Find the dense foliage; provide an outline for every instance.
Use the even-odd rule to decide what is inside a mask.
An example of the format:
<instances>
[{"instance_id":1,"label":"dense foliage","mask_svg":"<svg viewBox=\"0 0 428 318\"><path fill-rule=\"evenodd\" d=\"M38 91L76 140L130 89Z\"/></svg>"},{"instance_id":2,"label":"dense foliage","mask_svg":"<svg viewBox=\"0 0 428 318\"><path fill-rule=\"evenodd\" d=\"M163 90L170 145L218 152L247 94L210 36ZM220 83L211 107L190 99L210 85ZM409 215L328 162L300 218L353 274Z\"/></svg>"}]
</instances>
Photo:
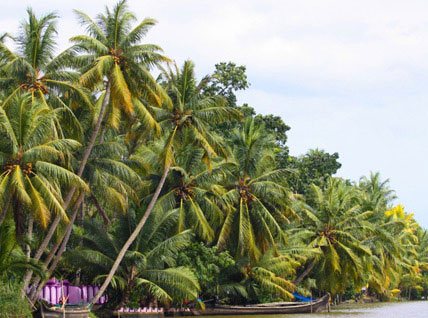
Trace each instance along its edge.
<instances>
[{"instance_id":1,"label":"dense foliage","mask_svg":"<svg viewBox=\"0 0 428 318\"><path fill-rule=\"evenodd\" d=\"M124 0L93 19L84 13L76 10L78 21L85 27L85 34L72 37L70 48L56 56L56 15L52 13L39 17L30 10L17 35L2 35L0 41L0 312L22 310L22 317L29 314L26 298L34 302L44 283L50 276L65 277L76 283L102 283L101 291L110 294L109 306L174 305L195 301L198 297L232 303L252 303L294 298L292 293L346 295L351 297L366 289L370 295L388 299L401 291L401 297L418 298L428 292L428 234L401 205L394 205L395 196L387 181L375 173L356 182L333 176L341 167L338 154L315 149L299 157L290 156L287 141L288 125L276 115L258 115L250 105L239 105L236 92L250 88L245 67L229 62L216 63L213 73L197 80L193 62L187 61L181 66L172 62L157 45L144 43L144 37L156 21L148 18L138 22Z\"/></svg>"}]
</instances>

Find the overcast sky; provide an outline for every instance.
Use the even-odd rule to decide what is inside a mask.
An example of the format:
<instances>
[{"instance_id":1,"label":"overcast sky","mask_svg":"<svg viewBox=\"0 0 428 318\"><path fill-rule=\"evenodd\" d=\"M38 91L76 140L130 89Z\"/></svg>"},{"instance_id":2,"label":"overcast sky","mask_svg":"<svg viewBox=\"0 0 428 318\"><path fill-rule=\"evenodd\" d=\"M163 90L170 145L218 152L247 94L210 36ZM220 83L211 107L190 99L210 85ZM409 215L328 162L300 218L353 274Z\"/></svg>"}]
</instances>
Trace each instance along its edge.
<instances>
[{"instance_id":1,"label":"overcast sky","mask_svg":"<svg viewBox=\"0 0 428 318\"><path fill-rule=\"evenodd\" d=\"M408 211L413 211L423 226L428 227L428 169L426 165L428 152L427 128L428 112L428 2L413 0L368 1L364 0L288 0L239 1L227 0L130 0L129 5L139 18L152 17L159 21L146 40L164 47L166 54L180 63L189 58L195 61L199 75L204 75L213 71L214 64L221 61L230 61L246 65L251 86L247 91L239 95L241 103L246 102L262 113L280 115L292 129L289 133L289 146L293 155L303 154L309 149L318 147L330 152L339 152L342 165L339 175L356 180L372 171L379 171L383 178L389 178L400 199ZM77 33L83 33L72 12L72 8L81 9L92 16L117 1L99 0L56 1L52 0L22 1L0 0L0 32L16 32L19 21L25 18L25 7L32 6L39 14L55 10L61 17L59 25L60 49L65 48L69 37Z\"/></svg>"}]
</instances>

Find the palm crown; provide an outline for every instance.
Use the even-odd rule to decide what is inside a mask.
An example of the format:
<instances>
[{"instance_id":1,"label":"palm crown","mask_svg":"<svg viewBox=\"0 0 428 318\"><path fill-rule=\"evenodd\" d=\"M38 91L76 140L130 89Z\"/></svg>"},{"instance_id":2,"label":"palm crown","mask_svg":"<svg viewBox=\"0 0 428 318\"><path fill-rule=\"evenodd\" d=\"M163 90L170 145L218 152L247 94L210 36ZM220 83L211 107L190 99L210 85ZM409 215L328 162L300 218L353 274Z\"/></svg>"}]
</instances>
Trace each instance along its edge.
<instances>
[{"instance_id":1,"label":"palm crown","mask_svg":"<svg viewBox=\"0 0 428 318\"><path fill-rule=\"evenodd\" d=\"M298 210L304 215L302 226L306 231L310 247L319 249L321 253L318 256L315 270L316 276L319 280L319 288L336 292L342 291L346 285L343 280L345 276L357 286L364 284L363 274L367 268L367 260L371 255L371 251L368 246L363 243L364 231L370 230L367 220L373 212L369 211L362 211L357 199L357 192L342 180L330 178L324 191L314 184L311 188L313 201L312 206L304 205Z\"/></svg>"},{"instance_id":2,"label":"palm crown","mask_svg":"<svg viewBox=\"0 0 428 318\"><path fill-rule=\"evenodd\" d=\"M220 137L213 132L213 127L232 118L239 118L241 114L235 109L227 107L225 99L219 96L203 96L202 91L204 80L197 84L194 72L194 64L190 61L186 61L181 70L177 69L163 72L164 85L170 99L171 103L162 109L153 109L157 116L158 120L163 128L170 132L167 143L165 154L165 160L169 163L173 163L173 149L190 142L201 147L204 151L203 159L205 163L209 163L211 158L220 154L227 157L227 150Z\"/></svg>"},{"instance_id":3,"label":"palm crown","mask_svg":"<svg viewBox=\"0 0 428 318\"><path fill-rule=\"evenodd\" d=\"M150 72L151 67L168 60L161 52L160 47L152 44L139 44L143 38L154 24L155 20L147 18L132 29L132 24L136 19L133 13L128 10L126 1L121 1L111 10L107 7L104 14L98 15L95 22L82 11L75 11L81 22L86 28L88 35L81 35L70 38L74 45L63 54L59 61L64 62L81 70L83 74L80 81L83 85L91 88L99 86L105 78L110 83L112 107L124 110L127 114L133 111L133 105L132 98L136 96L155 103L160 104L162 92L157 85Z\"/></svg>"},{"instance_id":4,"label":"palm crown","mask_svg":"<svg viewBox=\"0 0 428 318\"><path fill-rule=\"evenodd\" d=\"M14 207L15 218L18 224L22 224L24 220L21 214L23 210L33 215L44 228L48 223L51 211L67 219L62 203L61 191L65 187L73 185L83 189L87 188L84 182L73 173L67 170L66 163L67 153L81 145L73 140L60 138L56 135L54 121L56 112L41 103L34 103L30 94L14 97L6 108L0 107L0 165L1 169L0 180L0 201L6 205L9 201Z\"/></svg>"},{"instance_id":5,"label":"palm crown","mask_svg":"<svg viewBox=\"0 0 428 318\"><path fill-rule=\"evenodd\" d=\"M273 139L266 134L262 127L256 127L253 120L248 120L242 129L236 129L233 134L235 166L231 169L231 173L226 180L226 186L227 192L222 196L229 206L218 240L218 246L232 248L238 256L250 256L256 260L260 255L260 251L266 251L271 247L275 247L285 239L281 224L287 223L291 210L288 209L289 205L288 192L283 182L288 172L284 169L275 169L274 155L273 151L274 143ZM237 242L234 247L230 246L230 242Z\"/></svg>"},{"instance_id":6,"label":"palm crown","mask_svg":"<svg viewBox=\"0 0 428 318\"><path fill-rule=\"evenodd\" d=\"M12 97L19 92L29 92L35 97L50 105L58 103L54 96L61 95L60 93L68 92L69 97L73 97L78 101L88 104L89 100L83 90L72 82L77 79L78 74L64 67L54 54L56 46L55 38L56 34L56 19L59 17L53 13L48 14L38 18L31 9L27 9L28 20L21 23L21 30L17 37L11 37L17 46L17 51L15 52L8 48L5 43L0 42L0 62L2 62L0 82L0 87L4 89L7 93L4 102L5 106ZM49 103L47 97L51 97Z\"/></svg>"}]
</instances>

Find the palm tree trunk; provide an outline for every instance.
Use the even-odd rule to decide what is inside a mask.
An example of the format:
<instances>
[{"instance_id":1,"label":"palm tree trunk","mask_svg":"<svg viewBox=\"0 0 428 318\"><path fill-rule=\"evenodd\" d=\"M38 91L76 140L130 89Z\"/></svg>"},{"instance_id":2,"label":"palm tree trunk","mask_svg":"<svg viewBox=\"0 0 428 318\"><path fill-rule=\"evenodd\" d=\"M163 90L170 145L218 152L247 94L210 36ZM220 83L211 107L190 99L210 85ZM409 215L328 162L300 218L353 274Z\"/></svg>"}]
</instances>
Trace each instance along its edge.
<instances>
[{"instance_id":1,"label":"palm tree trunk","mask_svg":"<svg viewBox=\"0 0 428 318\"><path fill-rule=\"evenodd\" d=\"M92 305L95 304L104 293L111 281L130 246L135 240L141 231L143 227L151 213L162 189L171 166L166 166L160 181L148 206L143 216L139 222L135 229L130 236L123 246L118 255L107 277L97 293L91 302Z\"/></svg>"},{"instance_id":2,"label":"palm tree trunk","mask_svg":"<svg viewBox=\"0 0 428 318\"><path fill-rule=\"evenodd\" d=\"M84 197L84 193L81 193L78 198L76 204L75 204L73 213L69 223L67 226L63 240L57 254L53 260L47 272L46 279L49 279L52 274L56 268L60 258L65 250L72 231L72 226L76 218L81 204L82 204ZM44 280L38 285L37 289L33 289L33 293L29 297L34 304L41 290L44 286ZM52 259L52 258L55 253L51 253L45 263L45 266L48 267L49 263Z\"/></svg>"},{"instance_id":3,"label":"palm tree trunk","mask_svg":"<svg viewBox=\"0 0 428 318\"><path fill-rule=\"evenodd\" d=\"M79 211L79 212L76 219L75 223L79 224L77 225L79 226L83 226L84 219L85 213L84 214L85 205L85 201L84 200L80 206Z\"/></svg>"},{"instance_id":4,"label":"palm tree trunk","mask_svg":"<svg viewBox=\"0 0 428 318\"><path fill-rule=\"evenodd\" d=\"M27 234L28 242L26 245L26 254L27 258L30 258L31 256L31 246L30 244L32 240L33 234L34 218L31 216L33 215L29 215L28 225L27 230Z\"/></svg>"},{"instance_id":5,"label":"palm tree trunk","mask_svg":"<svg viewBox=\"0 0 428 318\"><path fill-rule=\"evenodd\" d=\"M110 224L111 222L107 214L100 204L96 197L94 195L90 195L92 196L90 197L95 205L96 208L98 212L102 218L104 223L106 226Z\"/></svg>"},{"instance_id":6,"label":"palm tree trunk","mask_svg":"<svg viewBox=\"0 0 428 318\"><path fill-rule=\"evenodd\" d=\"M77 175L80 177L82 176L87 163L87 161L91 153L94 146L104 118L110 98L111 90L111 84L109 80L106 89L106 93L102 104L97 122L95 126L88 144L86 148L81 161L79 170Z\"/></svg>"},{"instance_id":7,"label":"palm tree trunk","mask_svg":"<svg viewBox=\"0 0 428 318\"><path fill-rule=\"evenodd\" d=\"M71 231L73 225L76 219L79 210L84 201L84 193L81 193L78 198L74 206L73 215L72 213L72 218L66 228L64 236L61 240L59 240L51 250L51 251L44 262L44 264L48 269L48 267L61 245L63 243L67 236L68 231ZM67 241L66 244L68 242L68 238L67 237Z\"/></svg>"},{"instance_id":8,"label":"palm tree trunk","mask_svg":"<svg viewBox=\"0 0 428 318\"><path fill-rule=\"evenodd\" d=\"M5 219L7 214L8 209L10 201L6 201L0 213L0 227L1 225Z\"/></svg>"},{"instance_id":9,"label":"palm tree trunk","mask_svg":"<svg viewBox=\"0 0 428 318\"><path fill-rule=\"evenodd\" d=\"M32 215L29 215L28 223L27 228L27 239L28 241L26 245L26 255L27 259L30 259L31 257L31 248L30 244L32 240L33 235L34 219ZM22 289L21 294L22 297L24 297L26 292L26 289Z\"/></svg>"},{"instance_id":10,"label":"palm tree trunk","mask_svg":"<svg viewBox=\"0 0 428 318\"><path fill-rule=\"evenodd\" d=\"M294 285L298 285L312 270L315 265L316 262L314 258L312 261L306 269L296 278L293 282Z\"/></svg>"},{"instance_id":11,"label":"palm tree trunk","mask_svg":"<svg viewBox=\"0 0 428 318\"><path fill-rule=\"evenodd\" d=\"M137 266L133 265L130 270L129 273L130 273L128 278L127 279L127 283L125 289L124 289L122 298L119 304L119 308L122 307L126 306L129 302L131 294L131 292L134 288L135 282L135 277L137 272L136 267Z\"/></svg>"},{"instance_id":12,"label":"palm tree trunk","mask_svg":"<svg viewBox=\"0 0 428 318\"><path fill-rule=\"evenodd\" d=\"M91 136L81 160L79 169L77 174L80 178L82 176L87 163L89 157L95 144L96 139L98 135L108 104L110 100L111 90L111 81L109 80L106 87L106 93L102 104L100 110L99 116L96 123ZM61 218L59 215L57 215L51 225L44 239L35 254L34 259L39 261L51 240L56 229L60 222ZM72 187L68 193L65 199L63 204L64 210L67 209L76 190L76 187ZM25 290L27 289L33 272L28 270L24 278L24 283L23 285Z\"/></svg>"},{"instance_id":13,"label":"palm tree trunk","mask_svg":"<svg viewBox=\"0 0 428 318\"><path fill-rule=\"evenodd\" d=\"M53 273L62 255L66 249L67 244L69 240L73 227L74 222L76 219L81 204L82 204L84 197L84 193L81 193L79 197L77 203L73 212L72 218L69 223L66 230L66 233L62 241L61 247L59 248L58 252L49 268L49 273Z\"/></svg>"},{"instance_id":14,"label":"palm tree trunk","mask_svg":"<svg viewBox=\"0 0 428 318\"><path fill-rule=\"evenodd\" d=\"M98 135L101 125L104 116L110 99L111 88L110 81L107 85L106 92L103 103L102 103L98 119L84 153L83 154L77 176L82 177L85 168L89 157L95 144L96 139ZM50 241L56 228L58 225L61 218L60 216L57 216L53 222L45 238L36 254L34 258L37 260L39 260ZM76 187L72 187L68 193L64 201L64 209L66 209L70 203L73 196L76 190Z\"/></svg>"},{"instance_id":15,"label":"palm tree trunk","mask_svg":"<svg viewBox=\"0 0 428 318\"><path fill-rule=\"evenodd\" d=\"M25 247L23 243L23 236L26 231L25 228L25 221L23 207L19 200L15 200L13 203L12 210L15 223L15 231L18 242L23 250L25 250Z\"/></svg>"}]
</instances>

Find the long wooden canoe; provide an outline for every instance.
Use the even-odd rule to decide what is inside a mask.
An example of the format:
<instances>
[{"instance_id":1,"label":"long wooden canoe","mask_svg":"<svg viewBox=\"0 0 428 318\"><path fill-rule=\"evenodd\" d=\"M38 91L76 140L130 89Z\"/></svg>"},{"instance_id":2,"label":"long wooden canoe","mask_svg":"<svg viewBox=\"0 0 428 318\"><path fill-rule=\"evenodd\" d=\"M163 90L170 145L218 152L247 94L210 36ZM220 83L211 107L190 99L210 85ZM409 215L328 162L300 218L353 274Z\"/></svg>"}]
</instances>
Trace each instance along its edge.
<instances>
[{"instance_id":1,"label":"long wooden canoe","mask_svg":"<svg viewBox=\"0 0 428 318\"><path fill-rule=\"evenodd\" d=\"M321 298L312 302L304 303L295 302L291 303L290 302L284 303L277 303L273 306L258 305L242 306L216 306L213 308L207 308L204 310L196 311L194 310L188 313L181 313L183 315L205 316L220 315L251 315L280 314L316 313L328 309L330 299L330 295L328 294ZM178 316L180 313L176 312L172 315ZM166 311L165 315L170 315L172 314Z\"/></svg>"}]
</instances>

